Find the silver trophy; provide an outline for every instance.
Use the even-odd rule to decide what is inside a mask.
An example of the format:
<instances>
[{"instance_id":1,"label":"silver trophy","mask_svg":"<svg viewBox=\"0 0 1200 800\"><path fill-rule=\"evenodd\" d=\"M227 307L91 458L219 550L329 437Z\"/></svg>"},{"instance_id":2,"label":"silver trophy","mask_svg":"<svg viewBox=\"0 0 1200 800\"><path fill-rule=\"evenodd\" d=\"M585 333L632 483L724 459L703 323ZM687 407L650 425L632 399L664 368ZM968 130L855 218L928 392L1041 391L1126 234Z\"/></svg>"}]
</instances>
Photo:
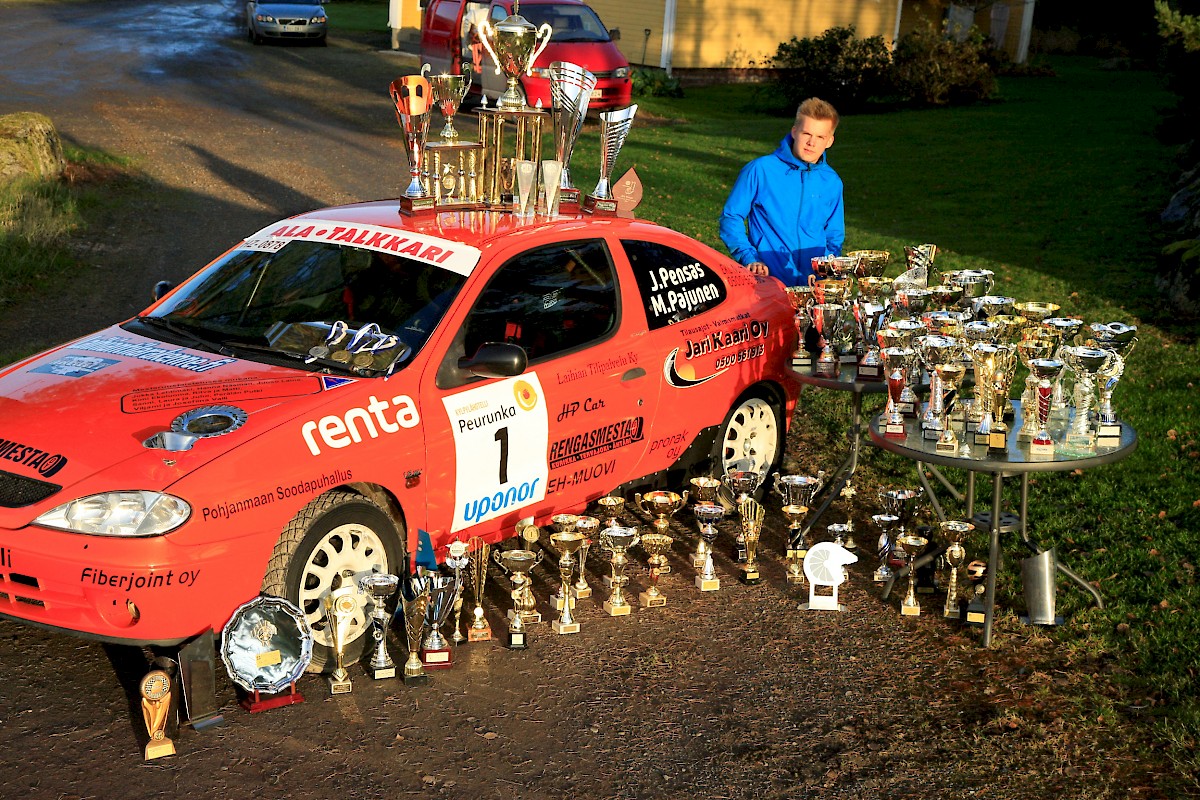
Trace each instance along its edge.
<instances>
[{"instance_id":1,"label":"silver trophy","mask_svg":"<svg viewBox=\"0 0 1200 800\"><path fill-rule=\"evenodd\" d=\"M385 573L370 573L359 580L360 590L372 600L372 632L376 645L368 669L370 675L375 679L393 678L396 674L396 666L387 650L386 637L389 614L386 608L387 601L395 594L399 586L399 576Z\"/></svg>"},{"instance_id":2,"label":"silver trophy","mask_svg":"<svg viewBox=\"0 0 1200 800\"><path fill-rule=\"evenodd\" d=\"M630 129L638 108L636 103L624 109L600 113L600 178L593 192L586 198L585 211L616 214L616 202L612 195L610 181L617 157Z\"/></svg>"},{"instance_id":3,"label":"silver trophy","mask_svg":"<svg viewBox=\"0 0 1200 800\"><path fill-rule=\"evenodd\" d=\"M452 655L448 641L442 633L441 629L453 609L458 592L458 582L453 575L442 575L436 572L429 572L421 579L428 585L429 599L425 622L429 629L423 644L421 653L423 665L427 668L449 668L452 664Z\"/></svg>"},{"instance_id":4,"label":"silver trophy","mask_svg":"<svg viewBox=\"0 0 1200 800\"><path fill-rule=\"evenodd\" d=\"M467 639L461 632L461 614L463 598L463 585L462 572L471 563L468 554L468 544L461 540L455 540L448 545L448 555L445 561L446 566L453 570L455 583L457 587L453 607L455 617L451 639L456 645Z\"/></svg>"},{"instance_id":5,"label":"silver trophy","mask_svg":"<svg viewBox=\"0 0 1200 800\"><path fill-rule=\"evenodd\" d=\"M552 116L554 127L555 159L563 164L560 182L560 203L579 203L579 190L574 187L570 180L569 164L574 145L583 125L593 91L597 82L596 76L581 66L570 62L554 61L549 67Z\"/></svg>"},{"instance_id":6,"label":"silver trophy","mask_svg":"<svg viewBox=\"0 0 1200 800\"><path fill-rule=\"evenodd\" d=\"M1137 327L1118 322L1110 323L1093 323L1090 327L1092 338L1089 342L1102 349L1112 352L1113 356L1107 368L1100 373L1098 416L1098 446L1114 446L1119 444L1121 429L1111 403L1112 394L1124 371L1125 361L1137 342Z\"/></svg>"}]
</instances>

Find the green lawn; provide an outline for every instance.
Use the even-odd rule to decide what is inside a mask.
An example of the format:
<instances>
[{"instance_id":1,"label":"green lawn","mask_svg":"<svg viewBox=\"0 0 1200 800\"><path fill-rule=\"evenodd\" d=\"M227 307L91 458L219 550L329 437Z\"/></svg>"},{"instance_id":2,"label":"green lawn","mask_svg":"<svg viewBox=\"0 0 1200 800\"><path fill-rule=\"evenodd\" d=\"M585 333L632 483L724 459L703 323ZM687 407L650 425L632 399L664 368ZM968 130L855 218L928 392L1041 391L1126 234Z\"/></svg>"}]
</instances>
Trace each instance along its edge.
<instances>
[{"instance_id":1,"label":"green lawn","mask_svg":"<svg viewBox=\"0 0 1200 800\"><path fill-rule=\"evenodd\" d=\"M899 258L903 244L937 243L939 268L985 267L998 273L997 293L1062 304L1064 313L1089 321L1137 323L1140 338L1113 400L1119 415L1137 429L1141 445L1125 462L1079 474L1050 474L1035 479L1031 500L1033 533L1102 590L1107 608L1089 608L1084 595L1060 581L1057 601L1070 622L1050 633L1070 664L1096 658L1117 664L1111 674L1075 685L1080 718L1150 726L1179 768L1196 785L1200 681L1197 677L1200 596L1194 571L1200 560L1200 365L1195 322L1173 319L1154 290L1155 221L1171 192L1173 152L1153 138L1157 120L1171 99L1151 73L1101 71L1092 60L1056 61L1059 77L1002 80L1003 101L972 107L845 117L828 158L846 182L847 248L884 248ZM722 86L690 90L684 100L644 99L614 174L635 166L646 188L640 215L687 232L721 249L716 222L728 189L745 161L774 149L791 120L756 114L754 88ZM813 454L813 465L833 469L846 418L844 399L810 391L803 399L801 429L806 440L830 443L829 452ZM861 474L858 515L876 513L864 488L875 483L915 483L910 463L872 451ZM589 125L573 160L573 175L585 190L597 162L595 129ZM1011 547L1000 600L1007 609L1023 609L1017 577L1021 553ZM984 538L977 534L971 552L984 555Z\"/></svg>"}]
</instances>

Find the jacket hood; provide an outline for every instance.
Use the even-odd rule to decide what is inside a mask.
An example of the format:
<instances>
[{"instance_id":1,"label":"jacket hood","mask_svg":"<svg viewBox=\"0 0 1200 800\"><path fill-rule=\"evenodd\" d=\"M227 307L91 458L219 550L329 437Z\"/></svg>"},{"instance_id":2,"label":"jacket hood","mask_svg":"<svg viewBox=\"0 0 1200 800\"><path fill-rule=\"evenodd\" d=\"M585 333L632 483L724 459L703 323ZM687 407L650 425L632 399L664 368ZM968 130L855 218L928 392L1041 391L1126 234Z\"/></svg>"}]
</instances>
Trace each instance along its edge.
<instances>
[{"instance_id":1,"label":"jacket hood","mask_svg":"<svg viewBox=\"0 0 1200 800\"><path fill-rule=\"evenodd\" d=\"M795 155L793 147L794 143L794 138L790 131L781 141L774 154L779 159L790 166L797 169L808 167L815 169L828 167L827 158L827 152L822 154L819 160L815 164L809 165L802 161Z\"/></svg>"}]
</instances>

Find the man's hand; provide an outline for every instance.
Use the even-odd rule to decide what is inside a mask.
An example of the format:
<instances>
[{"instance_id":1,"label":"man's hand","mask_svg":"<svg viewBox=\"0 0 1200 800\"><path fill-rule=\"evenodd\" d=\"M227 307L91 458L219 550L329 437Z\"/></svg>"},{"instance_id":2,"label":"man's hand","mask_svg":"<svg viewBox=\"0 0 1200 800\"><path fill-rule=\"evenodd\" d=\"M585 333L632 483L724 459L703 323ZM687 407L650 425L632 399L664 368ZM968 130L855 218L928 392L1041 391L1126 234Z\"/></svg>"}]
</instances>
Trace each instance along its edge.
<instances>
[{"instance_id":1,"label":"man's hand","mask_svg":"<svg viewBox=\"0 0 1200 800\"><path fill-rule=\"evenodd\" d=\"M747 268L752 274L765 277L769 275L769 270L766 264L762 262L754 262L746 266Z\"/></svg>"}]
</instances>

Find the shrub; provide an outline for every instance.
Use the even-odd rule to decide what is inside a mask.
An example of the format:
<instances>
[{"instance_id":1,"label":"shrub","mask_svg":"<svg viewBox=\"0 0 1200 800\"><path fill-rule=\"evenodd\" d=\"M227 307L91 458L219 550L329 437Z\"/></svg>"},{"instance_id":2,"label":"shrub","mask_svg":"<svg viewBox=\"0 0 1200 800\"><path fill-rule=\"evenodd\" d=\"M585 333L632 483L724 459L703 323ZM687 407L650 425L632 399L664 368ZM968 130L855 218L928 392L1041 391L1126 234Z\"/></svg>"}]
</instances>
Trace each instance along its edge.
<instances>
[{"instance_id":1,"label":"shrub","mask_svg":"<svg viewBox=\"0 0 1200 800\"><path fill-rule=\"evenodd\" d=\"M664 70L645 68L635 68L631 74L633 96L666 97L682 97L684 93L678 80L674 77L667 74Z\"/></svg>"},{"instance_id":2,"label":"shrub","mask_svg":"<svg viewBox=\"0 0 1200 800\"><path fill-rule=\"evenodd\" d=\"M862 109L871 98L888 94L890 87L891 53L883 37L856 38L854 26L830 28L817 37L802 39L793 38L780 44L771 62L777 73L772 94L783 110L793 110L806 98L816 96L831 102L840 111L847 112Z\"/></svg>"},{"instance_id":3,"label":"shrub","mask_svg":"<svg viewBox=\"0 0 1200 800\"><path fill-rule=\"evenodd\" d=\"M986 61L988 46L985 36L976 28L972 28L964 42L956 42L932 26L925 26L911 32L899 40L894 55L894 74L897 90L911 101L924 105L942 105L968 103L991 98L996 92L995 76Z\"/></svg>"}]
</instances>

